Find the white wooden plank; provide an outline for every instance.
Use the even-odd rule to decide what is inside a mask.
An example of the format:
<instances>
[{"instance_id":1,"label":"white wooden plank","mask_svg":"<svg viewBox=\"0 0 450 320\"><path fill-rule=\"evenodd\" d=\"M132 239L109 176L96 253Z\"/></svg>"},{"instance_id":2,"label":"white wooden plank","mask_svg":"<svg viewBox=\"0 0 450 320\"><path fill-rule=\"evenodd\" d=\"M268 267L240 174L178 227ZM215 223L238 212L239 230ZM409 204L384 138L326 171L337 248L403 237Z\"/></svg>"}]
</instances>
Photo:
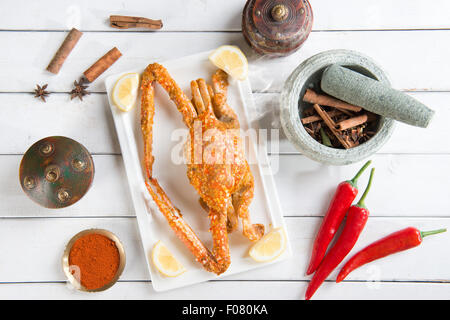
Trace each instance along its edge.
<instances>
[{"instance_id":1,"label":"white wooden plank","mask_svg":"<svg viewBox=\"0 0 450 320\"><path fill-rule=\"evenodd\" d=\"M323 51L333 49L349 49L359 51L373 58L390 76L393 86L398 89L419 90L450 91L450 85L446 75L450 73L450 65L443 63L450 54L450 46L447 46L450 30L441 31L345 32L321 32L312 34L302 49L290 56L282 59L265 59L254 54L245 43L243 37L237 33L113 33L91 32L85 34L71 54L57 76L50 74L44 70L65 36L63 32L0 32L0 40L5 49L0 52L0 68L5 76L0 78L0 92L31 92L37 83L49 83L49 91L69 92L72 88L73 81L79 77L87 68L113 46L117 46L123 53L122 57L90 86L90 90L104 92L103 80L109 75L139 67L155 61L163 61L212 49L224 44L233 44L241 46L248 56L250 63L250 78L253 90L277 92L281 90L285 80L298 64L310 56Z\"/></svg>"},{"instance_id":2,"label":"white wooden plank","mask_svg":"<svg viewBox=\"0 0 450 320\"><path fill-rule=\"evenodd\" d=\"M441 78L440 74L447 74L450 68L441 62L446 60L442 54L450 54L450 47L444 39L448 39L450 30L440 31L411 31L405 32L401 31L385 32L380 31L366 32L322 32L311 34L309 39L299 51L284 59L262 59L249 54L250 58L250 76L253 90L278 91L282 89L285 80L298 65L306 59L318 53L333 49L346 49L360 52L372 58L387 74L393 87L400 90L407 90L420 91L424 90L449 91L450 87L447 80ZM235 43L239 45L244 42L240 40Z\"/></svg>"},{"instance_id":3,"label":"white wooden plank","mask_svg":"<svg viewBox=\"0 0 450 320\"><path fill-rule=\"evenodd\" d=\"M367 202L373 216L387 216L448 217L450 204L447 185L450 178L450 155L377 155L372 157L373 166L377 168L372 189ZM84 198L72 206L57 210L41 208L26 197L19 184L17 171L22 156L17 155L0 156L0 178L4 183L0 184L0 217L43 217L64 216L135 216L130 196L121 156L113 155L94 155L96 173L93 185ZM284 215L293 216L323 216L337 184L344 180L352 178L363 162L343 167L321 165L300 155L270 156L271 164ZM360 179L359 186L362 191L367 181L368 172Z\"/></svg>"},{"instance_id":4,"label":"white wooden plank","mask_svg":"<svg viewBox=\"0 0 450 320\"><path fill-rule=\"evenodd\" d=\"M18 174L20 162L23 156L15 155L2 155L0 159L2 170L0 170L0 180L4 182L0 184L0 216L21 217L47 217L76 216L134 216L134 209L132 204L125 172L121 156L109 156L97 155L93 156L95 171L94 181L91 188L81 200L71 206L57 210L44 208L36 204L26 196L21 187Z\"/></svg>"},{"instance_id":5,"label":"white wooden plank","mask_svg":"<svg viewBox=\"0 0 450 320\"><path fill-rule=\"evenodd\" d=\"M131 299L164 300L254 300L258 304L257 300L296 300L303 299L307 286L307 282L274 282L270 281L258 282L224 281L220 282L210 282L176 290L158 293L152 290L150 282L118 282L111 288L105 291L96 293L86 293L73 290L64 283L30 283L0 284L0 299L31 299L82 300L109 299L126 300ZM444 300L450 299L450 291L449 284L427 283L375 283L371 282L357 283L347 282L336 285L327 281L323 286L314 296L313 300L328 300L332 299L345 300Z\"/></svg>"},{"instance_id":6,"label":"white wooden plank","mask_svg":"<svg viewBox=\"0 0 450 320\"><path fill-rule=\"evenodd\" d=\"M121 279L125 281L150 280L145 261L146 257L142 249L135 218L78 218L36 219L4 219L0 227L0 241L9 245L2 247L2 255L9 258L0 265L0 282L57 281L64 281L65 277L62 271L60 261L65 246L72 236L82 230L95 227L110 230L120 238L126 250L127 264ZM422 246L373 263L356 271L349 276L347 280L416 281L450 281L450 257L441 254L442 249L450 244L450 232L431 237L427 237ZM293 258L268 267L223 278L223 281L236 280L306 281L310 279L305 273L315 233L322 220L318 218L286 218L289 238L293 248ZM357 244L351 254L355 253L370 243L392 232L408 226L415 226L423 230L431 230L444 227L450 227L448 218L370 218ZM329 279L334 281L339 268L330 275ZM230 237L241 237L238 233ZM211 239L202 239L209 243Z\"/></svg>"},{"instance_id":7,"label":"white wooden plank","mask_svg":"<svg viewBox=\"0 0 450 320\"><path fill-rule=\"evenodd\" d=\"M13 93L9 94L0 94L0 109L2 113L0 120L0 154L23 154L31 144L44 137L52 135L64 135L81 142L93 153L120 154L120 148L105 94L92 94L81 101L77 99L71 100L68 94L63 93L50 95L45 104L31 94L23 93ZM450 116L450 92L410 92L411 95L436 110L435 118L427 129L423 129L399 123L390 141L381 149L378 153L418 153L423 154L450 153L450 144L443 138L449 135L450 129L447 125L447 120ZM279 116L279 94L275 93L262 94L254 93L255 107L254 112L250 112L260 124L260 128L267 130L267 135L263 132L259 133L269 138L268 152L273 153L300 153L286 137L281 127ZM278 135L279 139L272 142L270 134L273 129L278 129Z\"/></svg>"},{"instance_id":8,"label":"white wooden plank","mask_svg":"<svg viewBox=\"0 0 450 320\"><path fill-rule=\"evenodd\" d=\"M106 94L92 94L81 101L78 98L70 101L70 95L64 93L54 94L47 98L46 104L31 94L23 93L15 93L11 94L0 94L0 109L2 115L0 119L0 154L23 154L33 143L47 136L60 135L69 137L83 144L91 153L100 154L120 154L120 149Z\"/></svg>"},{"instance_id":9,"label":"white wooden plank","mask_svg":"<svg viewBox=\"0 0 450 320\"><path fill-rule=\"evenodd\" d=\"M418 153L423 154L450 153L450 144L445 139L450 133L450 129L447 123L450 116L450 92L406 92L410 95L436 111L436 113L429 127L425 129L412 126L398 122L391 139L377 152L385 154L392 153L396 154L403 153ZM252 113L255 119L258 119L260 127L267 130L268 142L268 151L271 153L288 153L301 154L289 140L288 140L283 131L280 120L279 109L279 94L275 93L263 94L254 93L256 111ZM270 132L277 129L278 136L271 137Z\"/></svg>"},{"instance_id":10,"label":"white wooden plank","mask_svg":"<svg viewBox=\"0 0 450 320\"><path fill-rule=\"evenodd\" d=\"M66 30L74 26L82 30L92 30L119 31L109 26L109 18L111 14L139 16L155 19L162 19L164 25L162 31L197 31L240 30L241 20L241 14L245 2L238 0L218 3L209 1L195 0L167 0L163 3L155 1L142 2L137 0L124 2L119 0L105 1L95 1L83 0L75 2L67 0L55 2L49 1L39 4L31 4L24 0L16 2L13 6L4 1L0 5L1 19L0 29L15 30ZM130 29L142 31L144 29ZM228 13L225 19L224 12ZM38 11L39 15L33 14Z\"/></svg>"},{"instance_id":11,"label":"white wooden plank","mask_svg":"<svg viewBox=\"0 0 450 320\"><path fill-rule=\"evenodd\" d=\"M10 2L4 1L0 3L0 29L15 30L66 30L74 25L84 30L117 30L109 27L108 20L110 14L134 15L163 20L164 24L162 31L225 31L241 31L241 14L246 1L240 0L229 0L218 3L213 1L195 0L166 0L163 5L154 1L144 2L136 0L123 2L118 0L108 1L94 1L82 0L75 3L68 0L54 2L49 0L31 3L25 0ZM449 1L441 0L435 0L431 3L418 0L398 0L394 2L387 0L368 0L364 1L352 0L343 0L338 2L330 0L310 0L314 15L313 30L349 30L372 29L397 29L450 28L448 14L450 10Z\"/></svg>"},{"instance_id":12,"label":"white wooden plank","mask_svg":"<svg viewBox=\"0 0 450 320\"><path fill-rule=\"evenodd\" d=\"M371 191L366 200L372 215L381 216L449 216L450 199L448 195L448 182L450 178L450 155L376 155L371 158L376 171ZM273 170L280 169L274 174L283 210L285 215L323 215L326 209L338 183L353 177L364 162L341 167L323 165L307 158L294 155L275 157L271 157L271 165ZM359 180L360 195L366 186L369 174L367 171Z\"/></svg>"},{"instance_id":13,"label":"white wooden plank","mask_svg":"<svg viewBox=\"0 0 450 320\"><path fill-rule=\"evenodd\" d=\"M338 2L330 0L312 0L311 4L313 8L315 16L315 28L322 30L351 30L374 29L419 29L448 28L448 14L450 11L450 4L446 1L439 1L425 2L418 0L400 0L395 1L383 0L367 0L363 1L353 0L347 0Z\"/></svg>"},{"instance_id":14,"label":"white wooden plank","mask_svg":"<svg viewBox=\"0 0 450 320\"><path fill-rule=\"evenodd\" d=\"M412 281L420 279L424 281L440 281L449 282L450 278L444 266L450 266L450 258L442 254L442 249L450 244L450 231L433 237L427 237L419 247L375 261L354 271L347 277L345 281ZM230 279L273 280L310 280L312 276L306 276L305 273L309 263L310 255L315 237L321 223L321 218L298 218L287 217L287 224L289 239L292 245L293 257L289 260L273 266L237 276L230 277ZM450 220L446 218L394 218L370 217L356 245L343 262L329 275L328 280L333 281L346 261L359 251L371 243L395 231L412 226L424 231L450 227Z\"/></svg>"},{"instance_id":15,"label":"white wooden plank","mask_svg":"<svg viewBox=\"0 0 450 320\"><path fill-rule=\"evenodd\" d=\"M3 73L11 77L0 77L0 91L7 92L32 92L35 87L36 83L49 83L48 90L52 92L70 92L73 87L73 82L82 76L83 72L115 45L123 54L113 65L89 86L89 90L97 92L105 92L104 79L109 75L145 66L151 62L167 60L216 48L228 39L240 39L241 35L225 33L151 33L110 33L96 32L84 34L62 67L58 75L54 75L44 70L67 34L60 32L0 32L0 41L6 41L8 49L0 53L0 65ZM23 48L33 48L31 53L26 49L23 54L17 54ZM19 73L20 77L14 76Z\"/></svg>"},{"instance_id":16,"label":"white wooden plank","mask_svg":"<svg viewBox=\"0 0 450 320\"><path fill-rule=\"evenodd\" d=\"M139 241L139 233L134 218L96 219L81 219L73 218L49 219L37 218L35 219L11 219L4 220L4 232L0 237L3 242L10 244L4 247L4 257L9 257L9 262L5 262L1 268L5 272L1 278L0 282L11 281L21 281L20 277L26 279L25 281L45 281L62 280L66 279L61 266L61 260L66 244L74 235L83 230L93 228L100 228L109 230L118 236L122 242L127 256L127 264L122 276L123 280L143 277L148 278L141 245Z\"/></svg>"}]
</instances>

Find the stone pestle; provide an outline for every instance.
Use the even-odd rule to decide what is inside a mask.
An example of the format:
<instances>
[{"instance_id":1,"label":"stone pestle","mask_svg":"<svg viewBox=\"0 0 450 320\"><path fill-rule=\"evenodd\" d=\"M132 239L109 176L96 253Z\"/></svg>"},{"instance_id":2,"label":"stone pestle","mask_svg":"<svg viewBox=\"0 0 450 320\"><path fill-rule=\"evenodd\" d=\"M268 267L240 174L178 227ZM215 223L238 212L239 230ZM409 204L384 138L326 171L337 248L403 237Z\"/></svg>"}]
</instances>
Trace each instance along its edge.
<instances>
[{"instance_id":1,"label":"stone pestle","mask_svg":"<svg viewBox=\"0 0 450 320\"><path fill-rule=\"evenodd\" d=\"M321 81L321 87L323 91L332 96L351 104L359 106L371 112L390 118L415 126L427 128L434 114L434 111L410 96L378 81L336 64L330 66L324 71Z\"/></svg>"}]
</instances>

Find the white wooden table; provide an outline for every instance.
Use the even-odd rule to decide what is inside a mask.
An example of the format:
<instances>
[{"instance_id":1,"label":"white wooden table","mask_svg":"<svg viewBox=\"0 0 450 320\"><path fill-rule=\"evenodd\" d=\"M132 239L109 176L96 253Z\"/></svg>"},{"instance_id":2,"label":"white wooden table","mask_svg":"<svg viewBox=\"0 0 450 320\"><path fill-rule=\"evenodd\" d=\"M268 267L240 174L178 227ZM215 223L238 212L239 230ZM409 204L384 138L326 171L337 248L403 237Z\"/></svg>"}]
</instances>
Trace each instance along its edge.
<instances>
[{"instance_id":1,"label":"white wooden table","mask_svg":"<svg viewBox=\"0 0 450 320\"><path fill-rule=\"evenodd\" d=\"M391 140L372 158L377 171L372 191L367 200L371 217L353 252L391 232L407 226L415 226L423 230L450 227L450 127L448 123L450 116L450 2L446 0L421 1L417 0L312 0L314 19L313 31L304 46L296 53L284 59L255 59L240 33L243 0L211 1L202 0L130 1L107 0L99 1L34 1L17 0L0 2L0 210L0 298L121 299L302 299L309 279L304 275L314 237L336 183L352 176L361 163L345 167L324 166L305 158L292 147L281 132L279 149L269 147L269 151L294 253L291 260L264 269L165 293L154 293L146 268L118 142L107 101L103 80L106 76L155 61L162 61L215 48L223 44L239 45L251 57L250 74L257 109L255 113L263 128L280 128L277 99L284 80L299 63L316 53L330 49L342 48L360 51L372 57L388 72L394 87L407 92L436 110L436 118L427 130L399 124ZM377 262L356 271L342 284L334 284L336 271L316 294L315 299L450 299L450 232L425 239L422 246ZM33 142L50 135L68 136L84 144L93 155L96 171L93 187L83 199L71 207L55 211L38 207L23 194L18 181L18 168L22 155ZM127 254L127 265L119 283L103 293L85 294L71 290L66 284L59 261L65 244L76 232L91 227L111 229L124 243ZM81 102L68 97L72 84L86 68L113 46L117 46L124 56L89 87L92 93ZM135 15L164 20L164 28L157 32L112 29L108 25L109 14ZM56 77L44 70L69 29L74 26L85 33ZM36 84L46 84L52 93L46 104L34 98L32 92ZM359 182L365 186L366 178Z\"/></svg>"}]
</instances>

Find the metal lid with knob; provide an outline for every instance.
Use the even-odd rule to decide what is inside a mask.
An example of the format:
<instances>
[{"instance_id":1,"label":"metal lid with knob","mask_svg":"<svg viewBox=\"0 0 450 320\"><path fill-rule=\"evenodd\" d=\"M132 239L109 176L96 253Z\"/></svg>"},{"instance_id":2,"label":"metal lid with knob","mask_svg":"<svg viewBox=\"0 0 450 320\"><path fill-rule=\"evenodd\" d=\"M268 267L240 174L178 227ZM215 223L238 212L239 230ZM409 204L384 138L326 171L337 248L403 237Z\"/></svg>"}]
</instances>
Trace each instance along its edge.
<instances>
[{"instance_id":1,"label":"metal lid with knob","mask_svg":"<svg viewBox=\"0 0 450 320\"><path fill-rule=\"evenodd\" d=\"M60 136L51 136L43 139L33 144L24 155L20 164L19 176L21 185L25 193L33 200L42 206L49 208L62 208L73 204L83 197L90 187L92 183L94 175L94 164L91 156L84 146L72 139Z\"/></svg>"},{"instance_id":2,"label":"metal lid with knob","mask_svg":"<svg viewBox=\"0 0 450 320\"><path fill-rule=\"evenodd\" d=\"M311 6L307 0L248 0L243 10L242 25L242 31L245 38L252 48L258 53L271 56L285 56L291 54L300 48L311 32L313 20L313 16Z\"/></svg>"}]
</instances>

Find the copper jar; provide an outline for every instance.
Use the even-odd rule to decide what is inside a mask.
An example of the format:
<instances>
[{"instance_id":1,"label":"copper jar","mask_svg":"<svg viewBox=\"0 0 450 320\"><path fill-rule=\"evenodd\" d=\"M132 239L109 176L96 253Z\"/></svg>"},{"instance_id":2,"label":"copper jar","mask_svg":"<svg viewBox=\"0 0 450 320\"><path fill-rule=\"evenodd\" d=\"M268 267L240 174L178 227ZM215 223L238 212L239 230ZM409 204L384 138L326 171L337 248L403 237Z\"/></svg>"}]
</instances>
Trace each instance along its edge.
<instances>
[{"instance_id":1,"label":"copper jar","mask_svg":"<svg viewBox=\"0 0 450 320\"><path fill-rule=\"evenodd\" d=\"M298 50L308 37L312 29L313 15L310 4L307 0L248 0L243 10L242 23L242 31L246 40L253 49L260 54L272 56L287 56Z\"/></svg>"}]
</instances>

